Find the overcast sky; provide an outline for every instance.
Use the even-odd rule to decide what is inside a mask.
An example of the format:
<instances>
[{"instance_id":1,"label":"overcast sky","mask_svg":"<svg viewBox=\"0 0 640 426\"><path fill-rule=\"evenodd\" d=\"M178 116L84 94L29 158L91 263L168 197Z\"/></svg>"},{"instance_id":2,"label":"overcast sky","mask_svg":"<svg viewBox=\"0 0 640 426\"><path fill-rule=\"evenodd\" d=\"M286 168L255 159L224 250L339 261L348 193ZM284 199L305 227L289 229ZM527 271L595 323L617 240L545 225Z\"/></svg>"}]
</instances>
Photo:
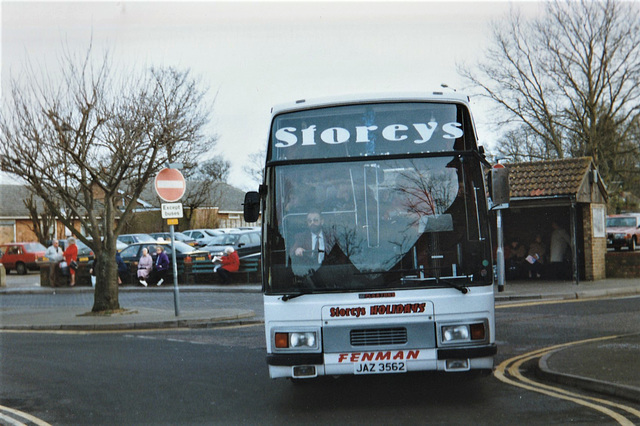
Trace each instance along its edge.
<instances>
[{"instance_id":1,"label":"overcast sky","mask_svg":"<svg viewBox=\"0 0 640 426\"><path fill-rule=\"evenodd\" d=\"M507 2L336 2L120 2L2 2L2 90L6 93L9 76L21 72L27 58L42 68L55 68L63 43L80 53L87 50L91 36L96 49L109 48L116 60L124 64L173 66L190 70L210 87L211 100L215 99L211 130L219 136L219 142L210 155L222 155L232 163L230 183L246 190L254 186L242 171L248 155L265 147L271 106L299 99L356 93L410 91L434 89L443 83L459 88L463 83L456 71L456 62L474 63L481 58L490 38L490 21L504 17L511 4ZM480 107L474 111L481 142L490 147L486 113ZM539 10L540 2L517 2L516 6L531 14Z\"/></svg>"}]
</instances>

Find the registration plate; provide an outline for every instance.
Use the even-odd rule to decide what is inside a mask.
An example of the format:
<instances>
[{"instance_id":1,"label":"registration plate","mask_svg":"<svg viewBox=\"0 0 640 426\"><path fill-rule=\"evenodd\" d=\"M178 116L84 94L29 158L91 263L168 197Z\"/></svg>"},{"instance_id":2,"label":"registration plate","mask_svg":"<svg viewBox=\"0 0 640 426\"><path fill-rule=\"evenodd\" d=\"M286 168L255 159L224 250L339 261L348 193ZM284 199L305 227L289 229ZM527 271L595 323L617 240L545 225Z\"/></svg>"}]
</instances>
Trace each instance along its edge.
<instances>
[{"instance_id":1,"label":"registration plate","mask_svg":"<svg viewBox=\"0 0 640 426\"><path fill-rule=\"evenodd\" d=\"M406 372L406 363L403 361L399 361L395 362L370 362L354 363L354 374L373 374L396 373L402 373Z\"/></svg>"},{"instance_id":2,"label":"registration plate","mask_svg":"<svg viewBox=\"0 0 640 426\"><path fill-rule=\"evenodd\" d=\"M204 261L205 259L205 257L196 257L195 260L198 261Z\"/></svg>"},{"instance_id":3,"label":"registration plate","mask_svg":"<svg viewBox=\"0 0 640 426\"><path fill-rule=\"evenodd\" d=\"M84 262L88 262L89 258L87 257L81 257L77 259L79 260L77 261Z\"/></svg>"}]
</instances>

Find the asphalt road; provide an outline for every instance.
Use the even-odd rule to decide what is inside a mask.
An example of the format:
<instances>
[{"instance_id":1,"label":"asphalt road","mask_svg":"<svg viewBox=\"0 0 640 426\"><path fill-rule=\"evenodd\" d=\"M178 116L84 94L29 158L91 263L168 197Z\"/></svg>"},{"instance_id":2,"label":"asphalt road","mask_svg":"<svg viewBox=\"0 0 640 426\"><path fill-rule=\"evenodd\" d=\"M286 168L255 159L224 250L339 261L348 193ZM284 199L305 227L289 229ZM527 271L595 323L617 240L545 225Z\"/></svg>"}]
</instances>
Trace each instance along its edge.
<instances>
[{"instance_id":1,"label":"asphalt road","mask_svg":"<svg viewBox=\"0 0 640 426\"><path fill-rule=\"evenodd\" d=\"M56 425L77 424L364 424L618 424L604 413L568 401L510 386L492 377L468 381L461 376L428 374L388 375L370 377L328 378L298 385L285 380L269 380L265 360L264 333L261 325L221 329L99 333L0 333L0 382L0 405L17 409ZM640 332L640 297L501 308L496 313L499 350L495 364L531 350L589 337ZM215 294L206 303L240 303L252 308L261 301L259 294Z\"/></svg>"}]
</instances>

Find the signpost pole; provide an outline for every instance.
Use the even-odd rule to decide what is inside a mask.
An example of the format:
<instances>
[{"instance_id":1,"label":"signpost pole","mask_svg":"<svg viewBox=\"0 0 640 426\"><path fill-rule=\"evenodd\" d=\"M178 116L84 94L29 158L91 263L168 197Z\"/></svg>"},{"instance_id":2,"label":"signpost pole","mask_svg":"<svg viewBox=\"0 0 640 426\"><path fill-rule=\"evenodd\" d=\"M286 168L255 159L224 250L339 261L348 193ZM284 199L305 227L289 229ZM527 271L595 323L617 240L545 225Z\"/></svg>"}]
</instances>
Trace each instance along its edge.
<instances>
[{"instance_id":1,"label":"signpost pole","mask_svg":"<svg viewBox=\"0 0 640 426\"><path fill-rule=\"evenodd\" d=\"M182 205L174 202L179 200L184 195L186 188L186 183L184 177L178 169L174 168L165 168L160 171L155 179L155 188L159 197L163 200L174 204L162 204L162 215L163 219L170 219L171 258L173 273L174 296L175 316L180 316L178 280L177 263L176 261L174 224L173 221L177 224L177 219L182 217Z\"/></svg>"},{"instance_id":2,"label":"signpost pole","mask_svg":"<svg viewBox=\"0 0 640 426\"><path fill-rule=\"evenodd\" d=\"M174 229L174 225L170 225L171 250L172 254L173 283L174 289L174 299L175 315L177 318L180 314L179 292L178 283L178 279L177 266L175 253L175 246L174 242L175 240Z\"/></svg>"}]
</instances>

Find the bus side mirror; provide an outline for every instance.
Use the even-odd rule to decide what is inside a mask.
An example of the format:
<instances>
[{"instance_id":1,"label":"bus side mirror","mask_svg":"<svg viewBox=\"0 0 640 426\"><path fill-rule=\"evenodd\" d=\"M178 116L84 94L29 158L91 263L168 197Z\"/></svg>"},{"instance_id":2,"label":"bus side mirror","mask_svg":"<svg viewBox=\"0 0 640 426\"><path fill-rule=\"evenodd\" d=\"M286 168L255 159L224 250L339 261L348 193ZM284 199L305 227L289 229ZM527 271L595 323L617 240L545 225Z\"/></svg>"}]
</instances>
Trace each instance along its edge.
<instances>
[{"instance_id":1,"label":"bus side mirror","mask_svg":"<svg viewBox=\"0 0 640 426\"><path fill-rule=\"evenodd\" d=\"M489 181L489 186L491 198L494 206L497 206L509 203L510 199L509 169L502 167L500 168L492 168L490 172Z\"/></svg>"},{"instance_id":2,"label":"bus side mirror","mask_svg":"<svg viewBox=\"0 0 640 426\"><path fill-rule=\"evenodd\" d=\"M260 213L260 202L261 198L259 193L254 191L246 192L243 207L244 205L244 217L245 221L250 223L255 222L258 220Z\"/></svg>"}]
</instances>

